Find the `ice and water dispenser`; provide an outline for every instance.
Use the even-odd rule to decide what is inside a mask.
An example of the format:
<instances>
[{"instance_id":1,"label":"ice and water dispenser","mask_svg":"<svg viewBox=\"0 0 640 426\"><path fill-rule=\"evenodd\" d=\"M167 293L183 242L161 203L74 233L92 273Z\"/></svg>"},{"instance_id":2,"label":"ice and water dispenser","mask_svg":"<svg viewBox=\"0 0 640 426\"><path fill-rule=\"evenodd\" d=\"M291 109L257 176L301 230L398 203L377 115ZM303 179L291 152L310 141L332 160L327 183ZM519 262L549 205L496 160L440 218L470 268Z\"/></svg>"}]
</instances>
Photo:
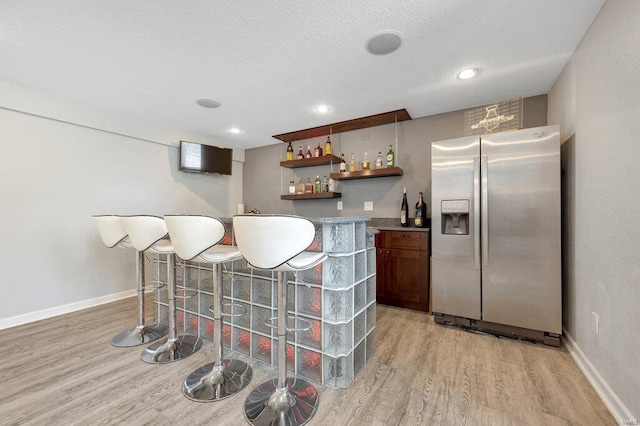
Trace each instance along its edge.
<instances>
[{"instance_id":1,"label":"ice and water dispenser","mask_svg":"<svg viewBox=\"0 0 640 426\"><path fill-rule=\"evenodd\" d=\"M441 200L442 227L441 234L456 235L469 235L469 199L459 199L457 200Z\"/></svg>"}]
</instances>

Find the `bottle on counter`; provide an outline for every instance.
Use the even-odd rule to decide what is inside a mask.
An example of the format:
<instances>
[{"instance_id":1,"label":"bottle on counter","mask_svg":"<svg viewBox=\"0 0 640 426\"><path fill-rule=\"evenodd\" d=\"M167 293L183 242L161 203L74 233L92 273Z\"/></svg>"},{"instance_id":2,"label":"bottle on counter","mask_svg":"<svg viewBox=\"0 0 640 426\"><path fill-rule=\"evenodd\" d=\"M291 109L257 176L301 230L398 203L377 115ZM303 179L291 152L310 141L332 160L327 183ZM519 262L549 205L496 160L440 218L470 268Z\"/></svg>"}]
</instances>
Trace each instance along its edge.
<instances>
[{"instance_id":1,"label":"bottle on counter","mask_svg":"<svg viewBox=\"0 0 640 426\"><path fill-rule=\"evenodd\" d=\"M382 161L381 152L378 152L377 159L376 157L375 164L375 168L377 169L381 169L382 167L383 162Z\"/></svg>"},{"instance_id":2,"label":"bottle on counter","mask_svg":"<svg viewBox=\"0 0 640 426\"><path fill-rule=\"evenodd\" d=\"M426 212L427 208L426 204L423 199L423 194L421 191L419 194L419 199L416 205L416 212L414 220L415 227L419 227L421 228L426 227L427 218Z\"/></svg>"},{"instance_id":3,"label":"bottle on counter","mask_svg":"<svg viewBox=\"0 0 640 426\"><path fill-rule=\"evenodd\" d=\"M361 169L364 170L370 170L370 163L368 159L367 152L364 152L363 160L362 162Z\"/></svg>"},{"instance_id":4,"label":"bottle on counter","mask_svg":"<svg viewBox=\"0 0 640 426\"><path fill-rule=\"evenodd\" d=\"M329 135L325 143L325 147L324 151L325 155L331 155L332 153L331 140Z\"/></svg>"},{"instance_id":5,"label":"bottle on counter","mask_svg":"<svg viewBox=\"0 0 640 426\"><path fill-rule=\"evenodd\" d=\"M291 142L289 142L287 147L286 154L286 160L292 160L294 159L294 155L293 146L292 148Z\"/></svg>"},{"instance_id":6,"label":"bottle on counter","mask_svg":"<svg viewBox=\"0 0 640 426\"><path fill-rule=\"evenodd\" d=\"M297 184L296 190L296 194L304 194L305 190L305 186L301 177L300 177Z\"/></svg>"},{"instance_id":7,"label":"bottle on counter","mask_svg":"<svg viewBox=\"0 0 640 426\"><path fill-rule=\"evenodd\" d=\"M349 170L350 172L354 172L356 171L356 167L355 154L353 153L351 153L351 159L349 165Z\"/></svg>"},{"instance_id":8,"label":"bottle on counter","mask_svg":"<svg viewBox=\"0 0 640 426\"><path fill-rule=\"evenodd\" d=\"M307 154L306 152L305 158L312 158L312 153L310 149L310 147L308 144Z\"/></svg>"},{"instance_id":9,"label":"bottle on counter","mask_svg":"<svg viewBox=\"0 0 640 426\"><path fill-rule=\"evenodd\" d=\"M343 152L341 155L341 160L339 166L339 171L342 172L346 172L346 164Z\"/></svg>"},{"instance_id":10,"label":"bottle on counter","mask_svg":"<svg viewBox=\"0 0 640 426\"><path fill-rule=\"evenodd\" d=\"M406 192L406 188L407 187L403 188L403 198L401 206L400 217L400 223L402 227L407 227L408 225L408 220L407 216L408 212L408 205Z\"/></svg>"},{"instance_id":11,"label":"bottle on counter","mask_svg":"<svg viewBox=\"0 0 640 426\"><path fill-rule=\"evenodd\" d=\"M314 183L314 193L322 193L322 184L318 174L317 176Z\"/></svg>"},{"instance_id":12,"label":"bottle on counter","mask_svg":"<svg viewBox=\"0 0 640 426\"><path fill-rule=\"evenodd\" d=\"M302 146L299 146L298 154L297 155L297 159L299 160L304 159L304 154L302 148Z\"/></svg>"},{"instance_id":13,"label":"bottle on counter","mask_svg":"<svg viewBox=\"0 0 640 426\"><path fill-rule=\"evenodd\" d=\"M389 145L389 150L387 153L387 158L386 156L387 164L387 168L390 168L395 166L395 154L392 148L392 145Z\"/></svg>"},{"instance_id":14,"label":"bottle on counter","mask_svg":"<svg viewBox=\"0 0 640 426\"><path fill-rule=\"evenodd\" d=\"M289 194L295 194L296 192L296 187L293 180L289 182Z\"/></svg>"},{"instance_id":15,"label":"bottle on counter","mask_svg":"<svg viewBox=\"0 0 640 426\"><path fill-rule=\"evenodd\" d=\"M323 151L320 145L320 142L318 142L317 146L315 149L314 153L314 157L322 157L323 155Z\"/></svg>"}]
</instances>

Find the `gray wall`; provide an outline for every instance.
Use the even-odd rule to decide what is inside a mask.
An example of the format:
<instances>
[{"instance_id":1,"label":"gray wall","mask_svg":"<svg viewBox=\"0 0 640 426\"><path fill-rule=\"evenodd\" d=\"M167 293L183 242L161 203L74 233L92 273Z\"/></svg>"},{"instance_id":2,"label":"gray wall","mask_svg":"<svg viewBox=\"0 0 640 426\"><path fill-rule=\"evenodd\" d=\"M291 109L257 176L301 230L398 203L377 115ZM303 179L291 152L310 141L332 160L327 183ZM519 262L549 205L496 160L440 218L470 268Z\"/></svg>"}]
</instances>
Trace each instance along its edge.
<instances>
[{"instance_id":1,"label":"gray wall","mask_svg":"<svg viewBox=\"0 0 640 426\"><path fill-rule=\"evenodd\" d=\"M640 174L637 169L640 158L640 79L637 72L640 67L640 3L636 0L608 0L549 93L549 121L560 124L562 138L567 141L562 146L565 191L563 208L564 274L564 326L594 366L636 417L640 416L640 308L640 270L638 213L640 209ZM591 330L592 311L599 315L599 335Z\"/></svg>"},{"instance_id":2,"label":"gray wall","mask_svg":"<svg viewBox=\"0 0 640 426\"><path fill-rule=\"evenodd\" d=\"M411 216L415 215L414 208L420 190L424 193L430 215L430 173L431 163L430 154L431 142L464 136L464 110L447 113L405 121L398 124L398 147L396 154L400 166L404 172L403 177L394 177L341 181L343 211L336 211L336 200L284 201L279 198L287 190L289 181L301 177L314 179L316 175L328 176L331 166L321 166L288 170L277 165L285 156L286 144L281 143L245 151L245 157L243 186L244 200L247 209L257 208L264 213L279 213L296 214L309 217L346 216L399 217L403 186L407 188ZM332 139L333 150L338 156L343 152L348 163L351 151L355 153L357 160L361 160L362 154L366 151L370 160L374 162L378 151L386 154L389 144L395 145L395 123L334 135ZM523 99L524 127L547 125L547 95L542 95ZM325 137L295 142L294 149L296 153L300 144L306 152L307 144L313 149L319 141L324 148ZM364 201L374 201L374 212L364 211ZM362 140L363 135L369 135L368 139ZM337 164L332 167L337 172Z\"/></svg>"}]
</instances>

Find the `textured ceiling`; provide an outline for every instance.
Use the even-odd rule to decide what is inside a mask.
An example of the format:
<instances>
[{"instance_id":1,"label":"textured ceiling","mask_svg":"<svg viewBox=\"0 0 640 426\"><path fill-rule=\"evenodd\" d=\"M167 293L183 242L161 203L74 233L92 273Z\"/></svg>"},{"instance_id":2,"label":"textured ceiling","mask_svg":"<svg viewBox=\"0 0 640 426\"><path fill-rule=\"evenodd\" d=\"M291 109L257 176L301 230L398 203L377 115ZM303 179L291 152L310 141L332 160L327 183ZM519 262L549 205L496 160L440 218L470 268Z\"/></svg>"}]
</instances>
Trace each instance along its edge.
<instances>
[{"instance_id":1,"label":"textured ceiling","mask_svg":"<svg viewBox=\"0 0 640 426\"><path fill-rule=\"evenodd\" d=\"M247 148L277 143L272 135L404 108L415 118L516 97L547 93L603 4L605 0L381 0L305 1L296 0L172 1L0 0L0 79L16 83L149 122L208 137L234 147ZM398 51L381 57L368 54L364 42L377 31L395 29L403 34L403 43ZM456 72L468 67L479 67L480 73L475 79L463 81L456 78ZM199 97L211 97L223 105L217 109L204 109L194 102ZM321 102L334 106L335 112L320 117L312 108ZM235 125L246 132L232 136L226 131Z\"/></svg>"}]
</instances>

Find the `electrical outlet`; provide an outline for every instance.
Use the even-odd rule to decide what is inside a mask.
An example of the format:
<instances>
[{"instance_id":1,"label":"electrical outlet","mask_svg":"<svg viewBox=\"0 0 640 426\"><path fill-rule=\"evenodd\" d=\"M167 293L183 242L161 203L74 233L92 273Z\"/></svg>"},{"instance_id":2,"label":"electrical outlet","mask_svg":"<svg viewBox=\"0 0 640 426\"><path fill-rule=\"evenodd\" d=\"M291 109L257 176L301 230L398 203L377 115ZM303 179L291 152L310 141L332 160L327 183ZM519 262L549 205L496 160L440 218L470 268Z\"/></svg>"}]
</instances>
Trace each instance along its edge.
<instances>
[{"instance_id":1,"label":"electrical outlet","mask_svg":"<svg viewBox=\"0 0 640 426\"><path fill-rule=\"evenodd\" d=\"M592 331L596 334L599 334L599 317L597 313L593 312L592 311L592 316L591 327Z\"/></svg>"},{"instance_id":2,"label":"electrical outlet","mask_svg":"<svg viewBox=\"0 0 640 426\"><path fill-rule=\"evenodd\" d=\"M337 201L337 210L339 211L343 210L343 202L341 201Z\"/></svg>"},{"instance_id":3,"label":"electrical outlet","mask_svg":"<svg viewBox=\"0 0 640 426\"><path fill-rule=\"evenodd\" d=\"M369 201L365 201L364 204L364 211L373 211L373 202Z\"/></svg>"}]
</instances>

